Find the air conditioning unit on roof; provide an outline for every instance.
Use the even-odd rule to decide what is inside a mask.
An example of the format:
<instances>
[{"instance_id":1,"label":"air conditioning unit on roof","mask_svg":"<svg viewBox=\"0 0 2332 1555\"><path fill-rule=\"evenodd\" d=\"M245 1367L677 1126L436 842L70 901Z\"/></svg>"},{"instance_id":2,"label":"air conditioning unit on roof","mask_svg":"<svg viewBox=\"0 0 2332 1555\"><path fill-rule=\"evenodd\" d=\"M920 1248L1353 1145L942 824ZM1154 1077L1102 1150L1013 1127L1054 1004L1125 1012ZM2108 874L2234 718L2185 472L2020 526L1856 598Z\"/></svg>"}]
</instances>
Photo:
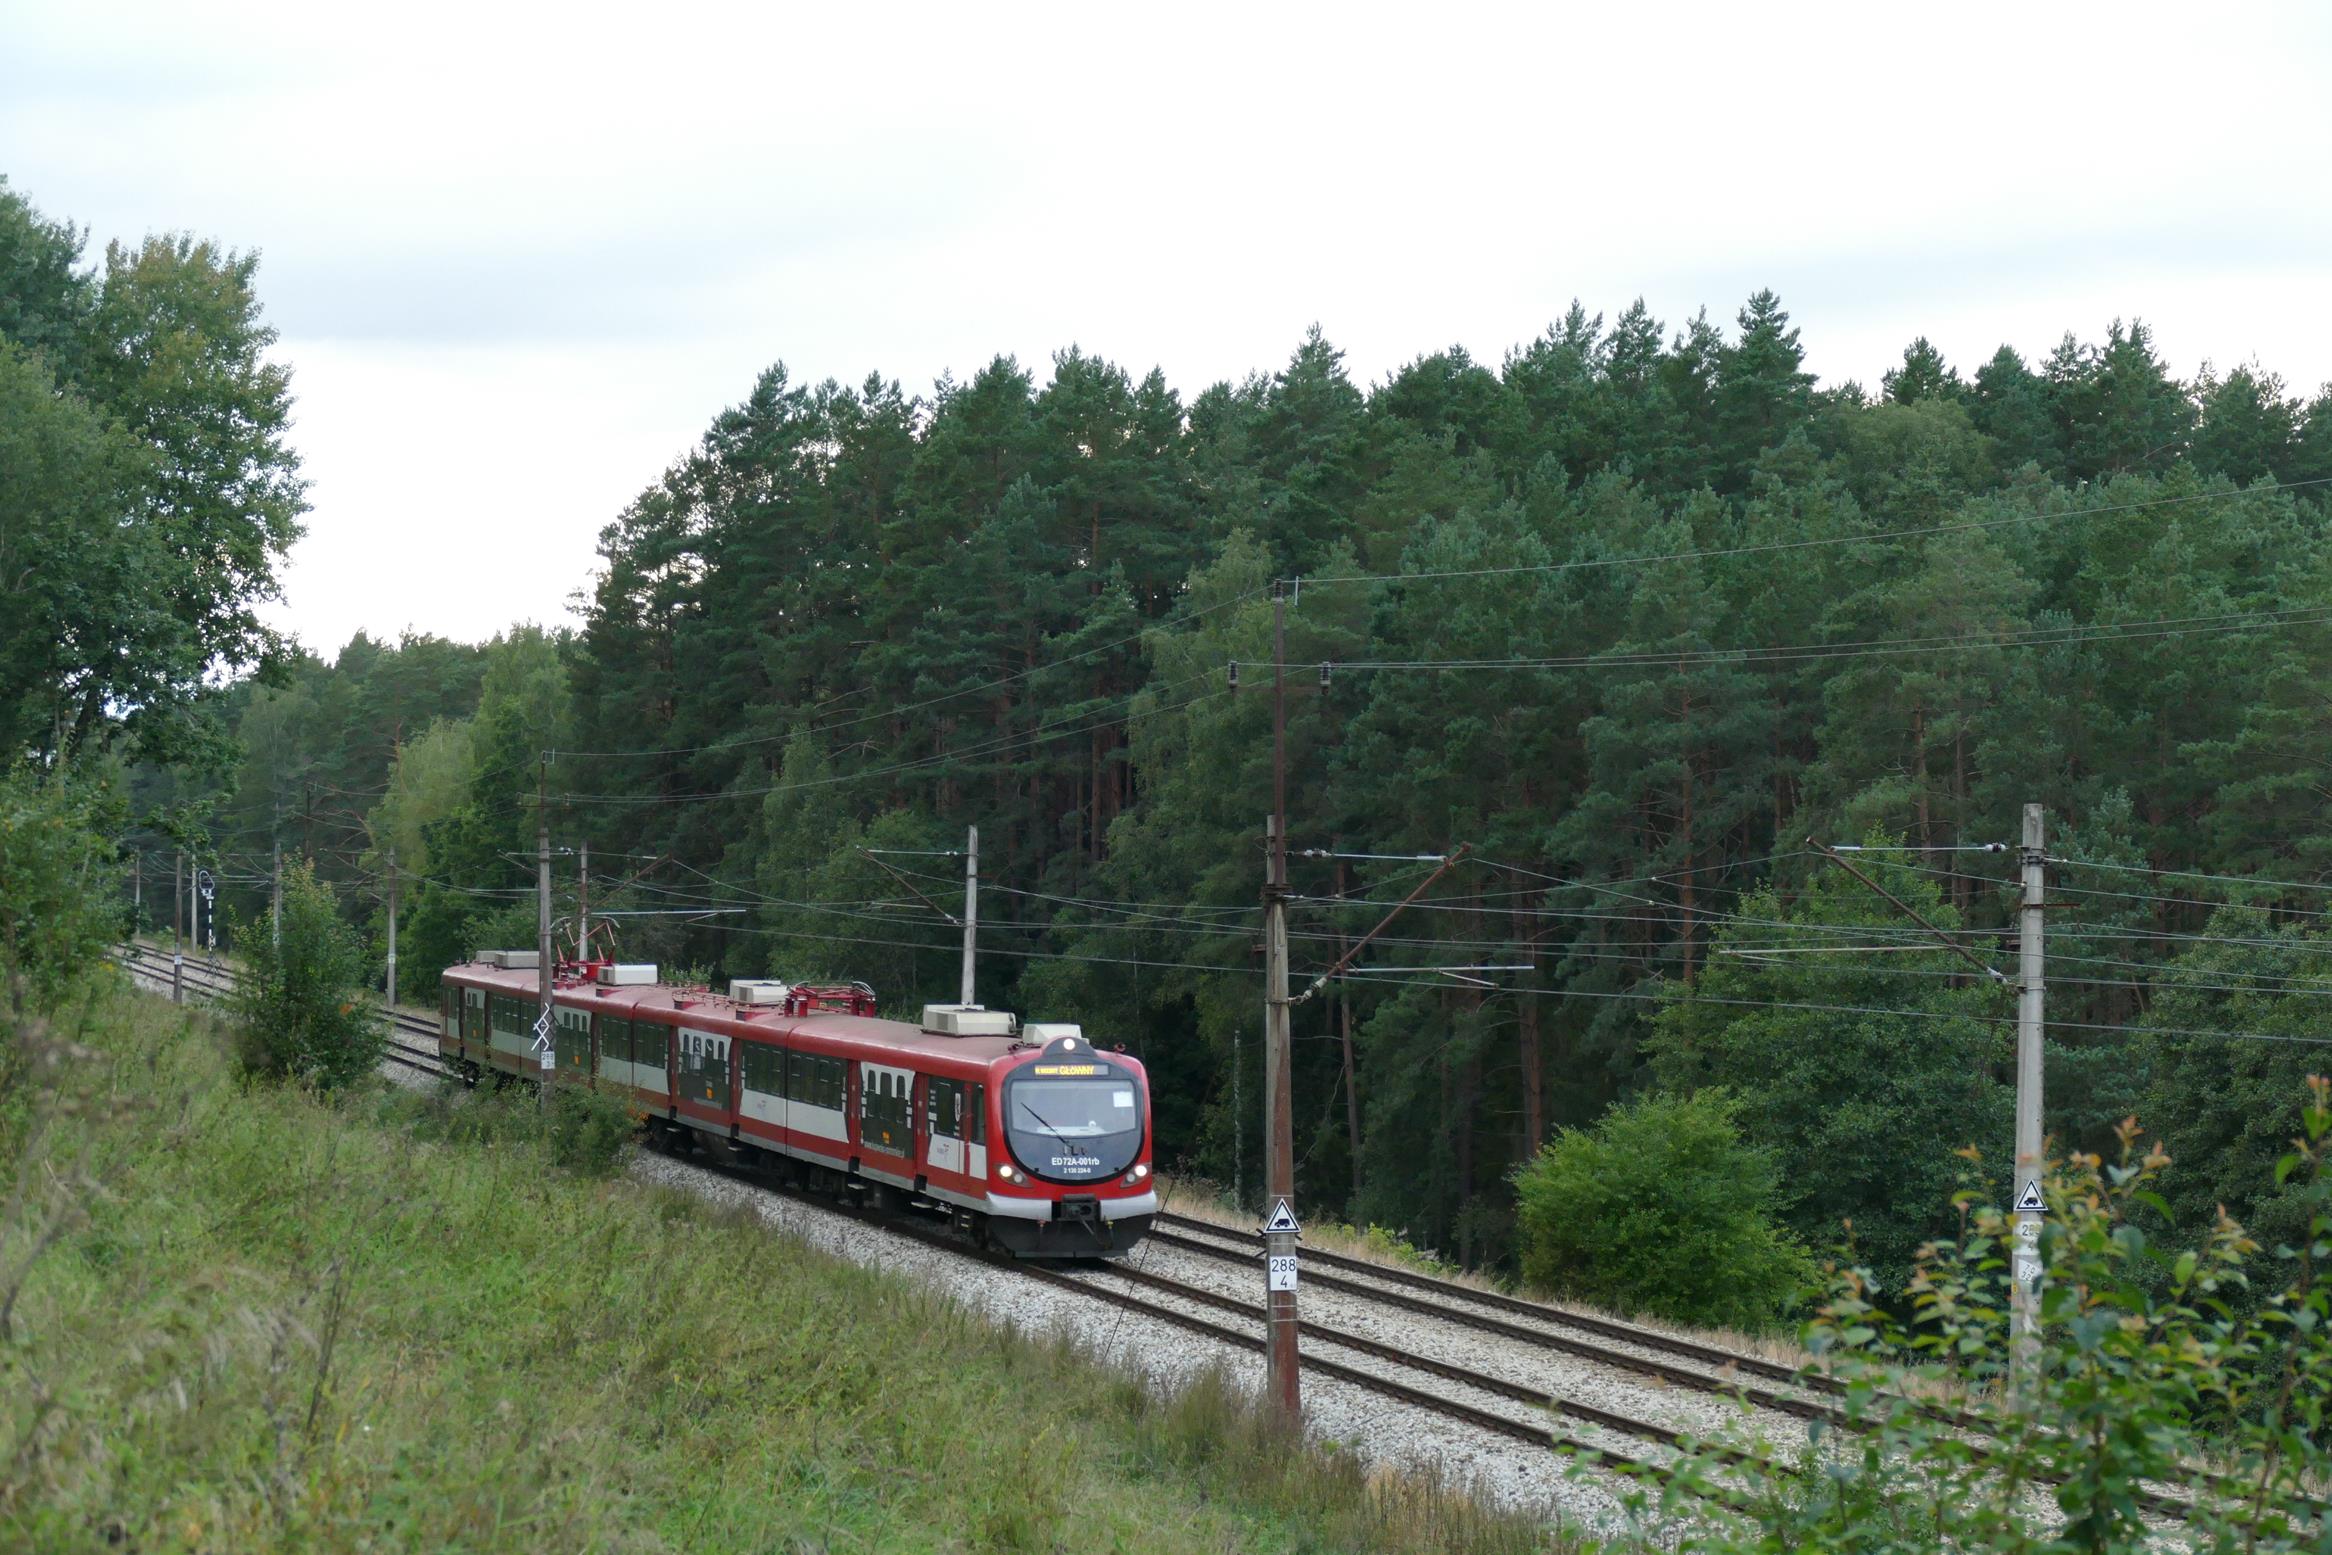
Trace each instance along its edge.
<instances>
[{"instance_id":1,"label":"air conditioning unit on roof","mask_svg":"<svg viewBox=\"0 0 2332 1555\"><path fill-rule=\"evenodd\" d=\"M779 979L735 979L730 982L730 998L739 1005L775 1005L784 1003L791 986Z\"/></svg>"},{"instance_id":2,"label":"air conditioning unit on roof","mask_svg":"<svg viewBox=\"0 0 2332 1555\"><path fill-rule=\"evenodd\" d=\"M1009 1012L988 1010L978 1005L925 1005L923 1009L922 1028L929 1033L957 1037L1012 1035L1017 1025L1016 1017Z\"/></svg>"},{"instance_id":3,"label":"air conditioning unit on roof","mask_svg":"<svg viewBox=\"0 0 2332 1555\"><path fill-rule=\"evenodd\" d=\"M530 970L539 968L539 952L534 950L494 950L483 953L481 959L487 965L506 970Z\"/></svg>"},{"instance_id":4,"label":"air conditioning unit on roof","mask_svg":"<svg viewBox=\"0 0 2332 1555\"><path fill-rule=\"evenodd\" d=\"M1083 1039L1081 1025L1073 1023L1047 1022L1043 1023L1031 1022L1022 1028L1021 1035L1028 1041L1041 1046L1062 1038Z\"/></svg>"},{"instance_id":5,"label":"air conditioning unit on roof","mask_svg":"<svg viewBox=\"0 0 2332 1555\"><path fill-rule=\"evenodd\" d=\"M608 964L599 967L598 980L603 986L640 986L653 985L657 979L657 966L652 963L639 964Z\"/></svg>"}]
</instances>

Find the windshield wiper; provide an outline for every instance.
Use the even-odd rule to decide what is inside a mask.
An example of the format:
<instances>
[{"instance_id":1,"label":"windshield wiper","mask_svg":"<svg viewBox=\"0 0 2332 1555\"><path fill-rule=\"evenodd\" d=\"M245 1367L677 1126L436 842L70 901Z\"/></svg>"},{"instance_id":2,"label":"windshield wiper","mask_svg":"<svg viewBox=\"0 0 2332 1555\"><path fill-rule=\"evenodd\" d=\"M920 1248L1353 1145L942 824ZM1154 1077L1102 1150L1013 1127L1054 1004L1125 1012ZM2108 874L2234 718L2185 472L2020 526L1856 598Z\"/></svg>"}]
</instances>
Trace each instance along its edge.
<instances>
[{"instance_id":1,"label":"windshield wiper","mask_svg":"<svg viewBox=\"0 0 2332 1555\"><path fill-rule=\"evenodd\" d=\"M1040 1127L1064 1147L1074 1150L1078 1148L1071 1143L1070 1137L1063 1133L1057 1126L1053 1125L1023 1099L1015 1098L1015 1103L1037 1121Z\"/></svg>"}]
</instances>

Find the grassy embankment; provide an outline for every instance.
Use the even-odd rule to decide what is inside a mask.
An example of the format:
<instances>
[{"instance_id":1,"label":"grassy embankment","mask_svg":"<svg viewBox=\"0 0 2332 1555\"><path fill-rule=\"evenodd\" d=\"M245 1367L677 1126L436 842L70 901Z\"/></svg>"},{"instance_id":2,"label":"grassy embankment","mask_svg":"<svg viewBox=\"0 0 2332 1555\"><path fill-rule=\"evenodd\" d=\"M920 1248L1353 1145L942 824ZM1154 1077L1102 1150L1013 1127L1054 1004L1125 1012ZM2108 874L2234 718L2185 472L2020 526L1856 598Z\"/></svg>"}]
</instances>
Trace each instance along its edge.
<instances>
[{"instance_id":1,"label":"grassy embankment","mask_svg":"<svg viewBox=\"0 0 2332 1555\"><path fill-rule=\"evenodd\" d=\"M1554 1534L1487 1514L1467 1498L1287 1442L1220 1381L1161 1398L1054 1341L996 1330L928 1290L832 1259L689 1197L557 1172L516 1110L380 1091L333 1102L239 1081L213 1017L108 988L43 1031L8 1035L0 1056L0 1310L0 1548L247 1551L277 1549L656 1551L897 1550L1520 1550L1564 1547Z\"/></svg>"}]
</instances>

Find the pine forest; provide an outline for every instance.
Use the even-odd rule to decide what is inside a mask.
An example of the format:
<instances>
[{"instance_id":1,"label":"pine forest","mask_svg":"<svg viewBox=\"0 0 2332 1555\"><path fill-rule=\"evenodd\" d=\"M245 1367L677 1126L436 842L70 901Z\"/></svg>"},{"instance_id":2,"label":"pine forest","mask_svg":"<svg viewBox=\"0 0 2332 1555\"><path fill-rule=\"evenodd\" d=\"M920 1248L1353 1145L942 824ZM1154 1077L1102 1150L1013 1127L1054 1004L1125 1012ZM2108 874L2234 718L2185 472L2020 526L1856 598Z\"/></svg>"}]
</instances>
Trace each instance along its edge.
<instances>
[{"instance_id":1,"label":"pine forest","mask_svg":"<svg viewBox=\"0 0 2332 1555\"><path fill-rule=\"evenodd\" d=\"M1516 1169L1548 1141L1651 1093L1722 1091L1806 1245L1852 1237L1875 1268L1901 1270L1932 1234L1971 1144L2004 1182L2012 1127L2014 978L2021 814L2043 805L2050 862L2048 1129L2063 1147L2106 1148L2125 1115L2160 1120L2186 1212L2224 1202L2268 1232L2300 1211L2267 1185L2303 1075L2324 1067L2332 952L2332 390L2310 398L2258 363L2176 375L2135 319L1960 363L1915 338L1879 384L1815 382L1796 321L1773 293L1680 320L1578 304L1494 363L1448 349L1362 384L1320 328L1268 372L1192 387L1070 347L932 384L804 382L773 364L620 512L564 515L600 534L570 622L476 621L474 642L356 637L329 658L269 635L248 612L296 525L300 491L243 257L165 242L80 268L79 238L4 191L8 312L0 315L0 451L50 484L39 521L85 536L92 565L67 588L0 567L0 708L18 752L122 764L145 920L168 930L177 853L217 869L234 925L261 921L278 853L338 885L378 964L394 876L405 999L433 998L433 970L484 946L533 944L536 796L546 799L564 916L584 873L606 950L697 975L862 978L890 1012L956 996L966 829L979 829L979 999L1126 1046L1154 1075L1160 1156L1254 1203L1260 1191L1261 894L1281 676L1291 873L1298 1187L1304 1204L1485 1268L1517 1259ZM182 337L218 419L124 376L122 341ZM132 486L168 521L143 540L102 521Z\"/></svg>"}]
</instances>

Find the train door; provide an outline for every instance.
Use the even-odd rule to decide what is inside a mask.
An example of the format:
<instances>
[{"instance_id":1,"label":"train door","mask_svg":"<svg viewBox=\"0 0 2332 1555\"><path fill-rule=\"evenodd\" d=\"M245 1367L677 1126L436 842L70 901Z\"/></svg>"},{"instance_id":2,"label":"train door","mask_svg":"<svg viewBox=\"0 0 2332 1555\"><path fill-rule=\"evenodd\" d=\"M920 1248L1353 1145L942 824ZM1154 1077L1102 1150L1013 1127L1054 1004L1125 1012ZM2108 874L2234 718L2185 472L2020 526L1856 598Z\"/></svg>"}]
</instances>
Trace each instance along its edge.
<instances>
[{"instance_id":1,"label":"train door","mask_svg":"<svg viewBox=\"0 0 2332 1555\"><path fill-rule=\"evenodd\" d=\"M860 1063L858 1067L860 1083L859 1125L861 1150L912 1159L916 1149L912 1102L912 1070Z\"/></svg>"},{"instance_id":2,"label":"train door","mask_svg":"<svg viewBox=\"0 0 2332 1555\"><path fill-rule=\"evenodd\" d=\"M465 987L462 991L463 1000L462 1021L462 1041L465 1047L484 1044L486 1040L486 993L481 989Z\"/></svg>"},{"instance_id":3,"label":"train door","mask_svg":"<svg viewBox=\"0 0 2332 1555\"><path fill-rule=\"evenodd\" d=\"M925 1080L923 1116L923 1157L930 1171L962 1174L966 1169L966 1143L963 1136L963 1113L966 1087L959 1081L933 1077Z\"/></svg>"},{"instance_id":4,"label":"train door","mask_svg":"<svg viewBox=\"0 0 2332 1555\"><path fill-rule=\"evenodd\" d=\"M977 1182L984 1183L987 1177L986 1140L985 1085L974 1083L962 1086L963 1097L962 1114L967 1174Z\"/></svg>"}]
</instances>

